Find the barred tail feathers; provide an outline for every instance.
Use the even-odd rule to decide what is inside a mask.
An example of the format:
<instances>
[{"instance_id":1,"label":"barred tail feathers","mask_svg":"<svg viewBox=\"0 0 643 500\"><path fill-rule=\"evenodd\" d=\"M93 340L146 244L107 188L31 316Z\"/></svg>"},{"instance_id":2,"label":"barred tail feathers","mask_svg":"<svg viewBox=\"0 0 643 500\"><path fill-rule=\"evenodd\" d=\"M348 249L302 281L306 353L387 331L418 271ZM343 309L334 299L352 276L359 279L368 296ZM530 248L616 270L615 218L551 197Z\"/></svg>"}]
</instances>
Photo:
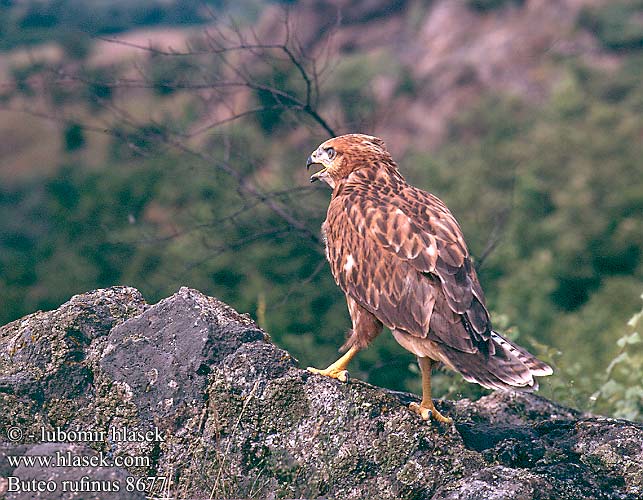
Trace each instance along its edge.
<instances>
[{"instance_id":1,"label":"barred tail feathers","mask_svg":"<svg viewBox=\"0 0 643 500\"><path fill-rule=\"evenodd\" d=\"M468 381L477 383L488 389L496 389L526 391L533 391L538 389L538 381L536 377L551 375L553 371L551 367L534 356L524 349L514 344L496 332L492 331L490 340L495 348L489 349L488 353L478 352L474 353L464 352L445 345L440 346L445 357L449 359L450 365Z\"/></svg>"}]
</instances>

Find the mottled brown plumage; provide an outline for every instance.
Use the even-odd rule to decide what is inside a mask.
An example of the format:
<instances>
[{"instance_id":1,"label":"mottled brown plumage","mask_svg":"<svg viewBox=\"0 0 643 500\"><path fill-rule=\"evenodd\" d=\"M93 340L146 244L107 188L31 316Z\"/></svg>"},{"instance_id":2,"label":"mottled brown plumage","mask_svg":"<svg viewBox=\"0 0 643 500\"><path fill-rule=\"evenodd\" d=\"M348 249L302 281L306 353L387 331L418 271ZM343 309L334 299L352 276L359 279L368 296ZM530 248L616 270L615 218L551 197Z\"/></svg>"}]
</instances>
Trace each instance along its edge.
<instances>
[{"instance_id":1,"label":"mottled brown plumage","mask_svg":"<svg viewBox=\"0 0 643 500\"><path fill-rule=\"evenodd\" d=\"M382 324L388 327L401 345L418 356L441 362L462 374L465 379L488 388L536 389L536 377L551 374L551 368L493 331L481 288L459 225L444 203L433 195L407 184L381 139L360 134L350 134L327 140L308 158L308 165L317 164L323 168L311 177L311 181L322 179L334 188L323 227L327 256L335 280L346 295L354 328L346 345L353 353L367 345L381 330Z\"/></svg>"}]
</instances>

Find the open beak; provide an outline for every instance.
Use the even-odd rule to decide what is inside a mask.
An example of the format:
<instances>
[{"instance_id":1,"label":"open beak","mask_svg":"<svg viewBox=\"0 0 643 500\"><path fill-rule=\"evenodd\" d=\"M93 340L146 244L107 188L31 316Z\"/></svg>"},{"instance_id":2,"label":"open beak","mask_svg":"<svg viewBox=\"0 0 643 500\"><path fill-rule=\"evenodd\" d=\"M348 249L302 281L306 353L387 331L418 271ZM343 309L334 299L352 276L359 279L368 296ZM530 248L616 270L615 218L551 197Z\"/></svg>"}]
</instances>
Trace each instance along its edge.
<instances>
[{"instance_id":1,"label":"open beak","mask_svg":"<svg viewBox=\"0 0 643 500\"><path fill-rule=\"evenodd\" d=\"M312 164L313 165L318 165L324 167L318 171L311 176L310 178L310 182L312 183L318 180L322 177L326 170L326 168L322 164L315 161L312 156L310 156L309 156L307 160L306 165L307 170L310 170Z\"/></svg>"}]
</instances>

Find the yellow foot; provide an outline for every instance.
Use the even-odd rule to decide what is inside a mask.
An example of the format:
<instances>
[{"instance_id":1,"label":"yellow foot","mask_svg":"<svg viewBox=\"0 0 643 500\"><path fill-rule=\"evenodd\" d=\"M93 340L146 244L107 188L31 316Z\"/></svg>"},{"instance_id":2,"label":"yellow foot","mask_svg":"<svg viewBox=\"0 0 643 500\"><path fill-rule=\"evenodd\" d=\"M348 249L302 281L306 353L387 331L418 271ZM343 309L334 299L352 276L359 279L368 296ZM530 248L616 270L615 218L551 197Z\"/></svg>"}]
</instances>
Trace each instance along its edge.
<instances>
[{"instance_id":1,"label":"yellow foot","mask_svg":"<svg viewBox=\"0 0 643 500\"><path fill-rule=\"evenodd\" d=\"M409 405L409 409L413 412L421 416L422 419L426 421L432 419L441 423L451 424L453 422L452 418L443 416L434 406L432 402L428 407L426 405L413 402Z\"/></svg>"},{"instance_id":2,"label":"yellow foot","mask_svg":"<svg viewBox=\"0 0 643 500\"><path fill-rule=\"evenodd\" d=\"M312 367L308 367L307 370L312 373L321 375L336 379L342 382L348 382L349 378L349 374L347 370L339 368L332 367L332 365L325 369L317 369Z\"/></svg>"}]
</instances>

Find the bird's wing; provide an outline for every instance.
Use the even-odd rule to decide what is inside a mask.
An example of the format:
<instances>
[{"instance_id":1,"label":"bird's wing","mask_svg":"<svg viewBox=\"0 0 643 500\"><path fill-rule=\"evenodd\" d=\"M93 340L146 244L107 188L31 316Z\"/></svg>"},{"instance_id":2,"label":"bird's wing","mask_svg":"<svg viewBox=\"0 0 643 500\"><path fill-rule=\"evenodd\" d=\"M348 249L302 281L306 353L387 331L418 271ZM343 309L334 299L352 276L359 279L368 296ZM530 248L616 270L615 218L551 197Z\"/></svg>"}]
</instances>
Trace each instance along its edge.
<instances>
[{"instance_id":1,"label":"bird's wing","mask_svg":"<svg viewBox=\"0 0 643 500\"><path fill-rule=\"evenodd\" d=\"M430 328L440 341L459 349L471 351L490 339L491 327L489 316L484 304L484 296L470 258L460 227L445 205L435 196L410 186L402 181L383 179L361 183L358 177L338 196L331 201L326 225L329 259L334 276L340 287L390 327L400 328L415 336L427 337L430 325L444 323L445 328ZM434 309L436 294L443 294L450 309L442 319ZM461 319L464 327L456 338L452 338L454 329L445 326ZM348 255L351 255L352 266L347 265Z\"/></svg>"},{"instance_id":2,"label":"bird's wing","mask_svg":"<svg viewBox=\"0 0 643 500\"><path fill-rule=\"evenodd\" d=\"M378 320L391 329L400 329L422 336L427 336L436 294L435 283L420 274L407 262L403 261L373 238L365 238L356 232L347 212L336 208L337 204L331 204L324 230L327 246L327 255L334 278L344 293L374 315Z\"/></svg>"}]
</instances>

